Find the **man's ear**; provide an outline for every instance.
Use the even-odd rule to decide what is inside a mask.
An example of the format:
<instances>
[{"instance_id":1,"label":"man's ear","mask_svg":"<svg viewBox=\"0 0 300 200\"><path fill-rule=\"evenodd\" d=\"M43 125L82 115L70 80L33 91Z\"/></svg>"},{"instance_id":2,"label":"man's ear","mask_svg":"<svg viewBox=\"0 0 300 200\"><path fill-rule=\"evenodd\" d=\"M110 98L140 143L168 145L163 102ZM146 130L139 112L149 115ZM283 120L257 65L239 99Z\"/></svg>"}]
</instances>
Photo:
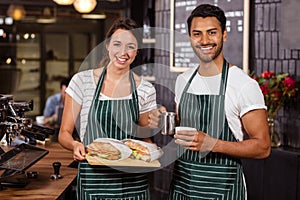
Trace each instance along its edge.
<instances>
[{"instance_id":1,"label":"man's ear","mask_svg":"<svg viewBox=\"0 0 300 200\"><path fill-rule=\"evenodd\" d=\"M225 29L223 33L223 42L226 42L227 40L227 30Z\"/></svg>"}]
</instances>

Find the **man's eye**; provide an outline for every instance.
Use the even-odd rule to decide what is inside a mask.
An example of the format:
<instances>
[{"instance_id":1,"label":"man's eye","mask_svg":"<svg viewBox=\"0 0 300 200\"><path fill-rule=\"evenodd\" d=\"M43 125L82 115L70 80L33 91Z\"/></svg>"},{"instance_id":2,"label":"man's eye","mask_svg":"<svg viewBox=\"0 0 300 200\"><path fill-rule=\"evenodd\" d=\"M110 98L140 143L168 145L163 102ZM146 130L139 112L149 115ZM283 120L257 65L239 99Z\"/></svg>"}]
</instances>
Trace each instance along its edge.
<instances>
[{"instance_id":1,"label":"man's eye","mask_svg":"<svg viewBox=\"0 0 300 200\"><path fill-rule=\"evenodd\" d=\"M209 35L215 35L216 33L216 31L211 31L210 30Z\"/></svg>"}]
</instances>

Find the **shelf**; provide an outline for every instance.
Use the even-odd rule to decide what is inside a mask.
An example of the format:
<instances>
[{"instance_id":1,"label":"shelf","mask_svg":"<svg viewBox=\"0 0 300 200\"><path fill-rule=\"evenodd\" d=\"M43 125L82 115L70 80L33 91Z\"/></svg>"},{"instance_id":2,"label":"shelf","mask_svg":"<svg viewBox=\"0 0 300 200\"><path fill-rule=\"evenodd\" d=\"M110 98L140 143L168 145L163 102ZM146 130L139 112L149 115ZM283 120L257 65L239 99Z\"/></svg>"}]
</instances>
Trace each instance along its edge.
<instances>
[{"instance_id":1,"label":"shelf","mask_svg":"<svg viewBox=\"0 0 300 200\"><path fill-rule=\"evenodd\" d=\"M23 58L35 59L39 59L40 58L39 43L35 42L37 43L18 43L17 45L16 54L18 59Z\"/></svg>"},{"instance_id":2,"label":"shelf","mask_svg":"<svg viewBox=\"0 0 300 200\"><path fill-rule=\"evenodd\" d=\"M154 38L143 38L143 43L146 44L154 44L156 41L156 39Z\"/></svg>"},{"instance_id":3,"label":"shelf","mask_svg":"<svg viewBox=\"0 0 300 200\"><path fill-rule=\"evenodd\" d=\"M156 80L155 76L142 76L143 79L146 80L150 82L154 82Z\"/></svg>"}]
</instances>

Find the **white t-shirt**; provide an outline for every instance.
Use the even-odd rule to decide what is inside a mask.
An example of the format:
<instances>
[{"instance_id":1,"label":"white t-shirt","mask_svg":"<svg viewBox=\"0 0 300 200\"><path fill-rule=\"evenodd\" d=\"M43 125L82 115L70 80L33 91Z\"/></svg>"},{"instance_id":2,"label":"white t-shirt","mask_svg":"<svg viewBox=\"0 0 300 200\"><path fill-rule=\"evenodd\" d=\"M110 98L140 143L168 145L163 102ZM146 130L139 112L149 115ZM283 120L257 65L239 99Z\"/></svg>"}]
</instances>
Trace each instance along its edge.
<instances>
[{"instance_id":1,"label":"white t-shirt","mask_svg":"<svg viewBox=\"0 0 300 200\"><path fill-rule=\"evenodd\" d=\"M80 132L79 130L81 140L83 139L87 125L88 115L90 108L93 99L97 84L94 79L93 70L87 70L78 73L74 75L69 84L65 92L70 95L76 102L82 106L80 113ZM140 83L137 87L138 101L140 114L144 113L156 108L156 92L154 86L149 82L143 79L142 78ZM107 97L102 94L99 98L101 100L112 99L114 98ZM129 96L117 99L129 99L133 96L129 95Z\"/></svg>"},{"instance_id":2,"label":"white t-shirt","mask_svg":"<svg viewBox=\"0 0 300 200\"><path fill-rule=\"evenodd\" d=\"M264 98L262 93L257 82L246 74L246 73L236 66L229 67L227 86L225 96L225 113L229 126L235 137L238 141L242 141L245 133L244 132L240 118L249 111L257 109L268 109L265 105ZM221 77L221 73L215 76L206 77L202 76L197 73L193 79L191 84L187 92L195 94L219 94L219 90ZM178 106L182 93L188 81L193 73L198 68L193 68L181 74L177 78L175 88L175 101Z\"/></svg>"}]
</instances>

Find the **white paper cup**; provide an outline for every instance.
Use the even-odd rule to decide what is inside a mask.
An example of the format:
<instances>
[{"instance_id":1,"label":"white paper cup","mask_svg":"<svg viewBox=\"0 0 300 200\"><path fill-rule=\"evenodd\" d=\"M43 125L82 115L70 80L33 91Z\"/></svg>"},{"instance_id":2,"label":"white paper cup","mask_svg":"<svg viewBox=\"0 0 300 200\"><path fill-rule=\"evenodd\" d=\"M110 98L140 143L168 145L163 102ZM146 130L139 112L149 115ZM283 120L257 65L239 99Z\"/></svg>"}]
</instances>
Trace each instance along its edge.
<instances>
[{"instance_id":1,"label":"white paper cup","mask_svg":"<svg viewBox=\"0 0 300 200\"><path fill-rule=\"evenodd\" d=\"M175 128L175 134L179 131L196 131L197 129L192 127L178 126L176 127ZM183 141L185 140L179 139L175 139L179 141Z\"/></svg>"},{"instance_id":2,"label":"white paper cup","mask_svg":"<svg viewBox=\"0 0 300 200\"><path fill-rule=\"evenodd\" d=\"M182 130L191 131L196 131L196 128L190 127L178 126L176 127L175 128L175 133L177 133L177 131L184 131Z\"/></svg>"},{"instance_id":3,"label":"white paper cup","mask_svg":"<svg viewBox=\"0 0 300 200\"><path fill-rule=\"evenodd\" d=\"M44 124L45 123L44 118L45 120L44 116L36 116L36 120L37 124Z\"/></svg>"}]
</instances>

